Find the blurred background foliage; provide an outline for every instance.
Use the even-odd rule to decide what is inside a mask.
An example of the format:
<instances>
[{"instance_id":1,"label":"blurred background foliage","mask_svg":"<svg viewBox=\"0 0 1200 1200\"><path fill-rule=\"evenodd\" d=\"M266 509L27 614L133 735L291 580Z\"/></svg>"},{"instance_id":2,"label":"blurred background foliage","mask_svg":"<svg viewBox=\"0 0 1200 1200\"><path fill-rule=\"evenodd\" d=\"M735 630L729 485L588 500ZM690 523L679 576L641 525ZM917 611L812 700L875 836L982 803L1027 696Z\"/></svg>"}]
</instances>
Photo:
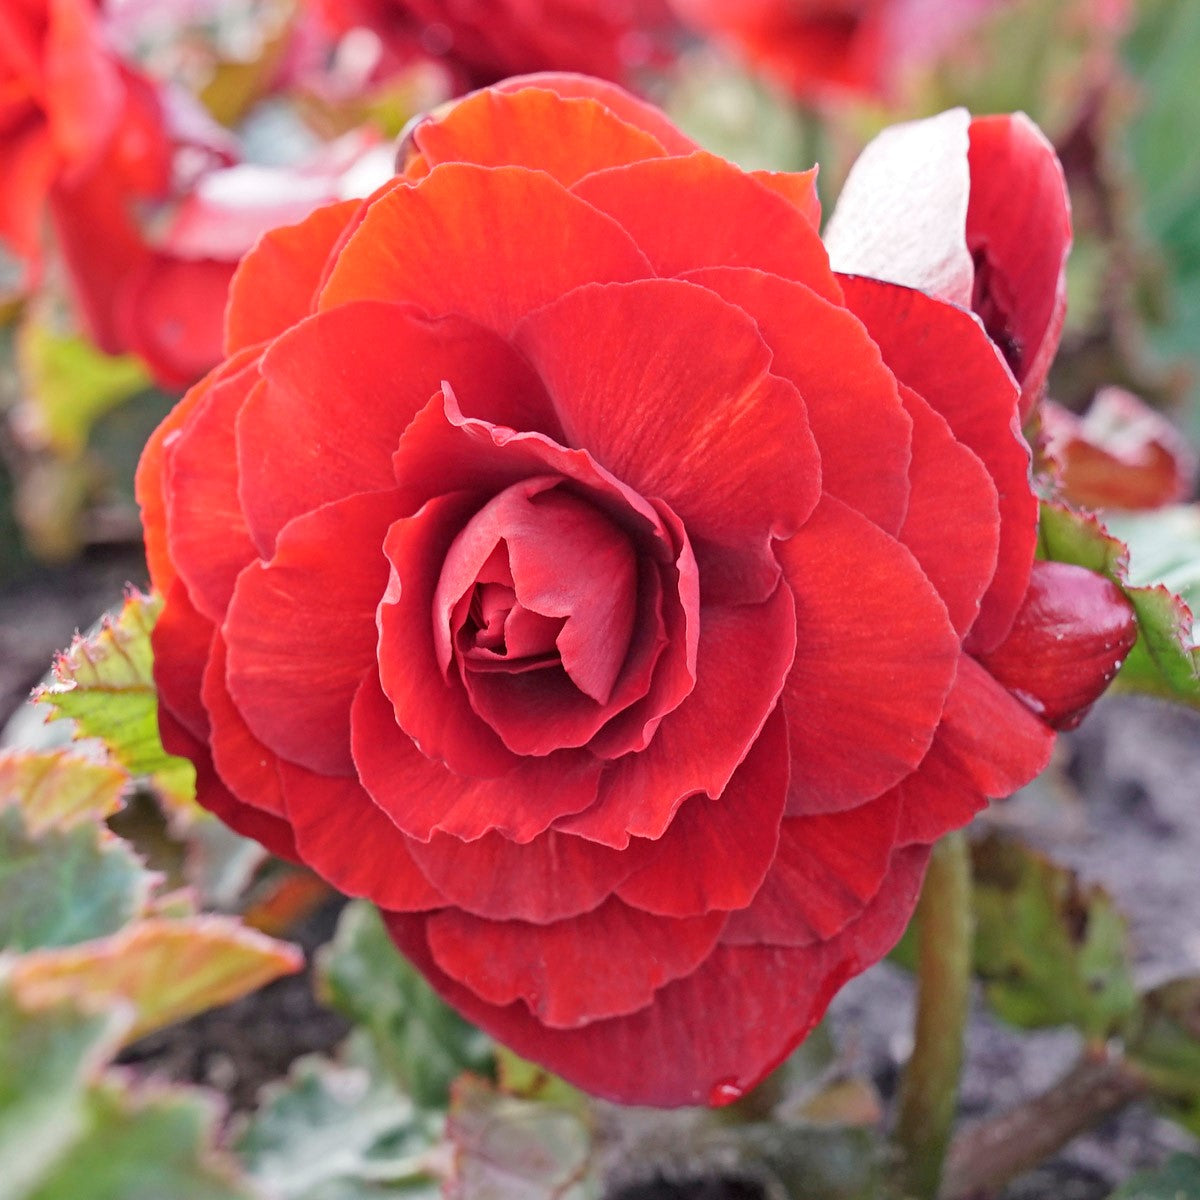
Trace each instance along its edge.
<instances>
[{"instance_id":1,"label":"blurred background foliage","mask_svg":"<svg viewBox=\"0 0 1200 1200\"><path fill-rule=\"evenodd\" d=\"M1119 385L1200 437L1200 158L1189 152L1186 131L1200 127L1200 7L1171 0L1015 0L985 6L984 14L932 60L900 61L885 87L874 91L809 90L797 96L726 42L674 30L678 55L634 77L694 138L748 167L799 168L821 161L820 186L827 213L857 150L885 124L964 104L976 112L1025 109L1054 141L1066 166L1076 225L1065 339L1050 393L1074 412L1082 410L1105 385ZM180 8L126 1L115 6L117 43L141 71L185 85L222 133L207 135L209 146L224 137L222 167L177 186L169 202L142 205L139 216L160 246L162 228L181 223L180 206L206 204L204 188L249 189L251 206L264 204L262 191L295 186L297 171L316 202L346 192L345 177L365 155L333 140L369 130L367 144L382 147L415 114L465 86L444 61L420 56L384 72L363 29L336 38L301 21L296 0L212 0ZM143 440L189 382L132 353L106 354L91 339L71 302L71 266L52 247L36 288L15 285L19 264L0 244L0 585L17 580L37 564L69 562L88 546L135 544L139 538L131 477ZM202 215L246 227L246 205L224 212L210 204ZM341 171L340 190L312 186Z\"/></svg>"}]
</instances>

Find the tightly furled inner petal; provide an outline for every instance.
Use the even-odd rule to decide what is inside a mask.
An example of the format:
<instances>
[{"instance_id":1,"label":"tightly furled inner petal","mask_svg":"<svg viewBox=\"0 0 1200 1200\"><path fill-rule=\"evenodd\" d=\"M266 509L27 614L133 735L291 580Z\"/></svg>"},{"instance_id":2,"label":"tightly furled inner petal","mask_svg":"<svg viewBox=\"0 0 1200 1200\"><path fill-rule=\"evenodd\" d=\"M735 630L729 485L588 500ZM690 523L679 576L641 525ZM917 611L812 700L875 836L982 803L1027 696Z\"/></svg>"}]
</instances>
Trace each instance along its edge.
<instances>
[{"instance_id":1,"label":"tightly furled inner petal","mask_svg":"<svg viewBox=\"0 0 1200 1200\"><path fill-rule=\"evenodd\" d=\"M568 449L541 433L523 432L462 415L447 384L405 430L394 458L401 508L414 514L396 522L385 543L393 578L379 610L380 677L400 725L428 756L471 778L496 778L515 768L522 758L578 748L590 758L610 759L644 748L657 723L680 704L694 687L699 585L696 564L683 523L665 502L648 500L600 466L586 451Z\"/></svg>"},{"instance_id":2,"label":"tightly furled inner petal","mask_svg":"<svg viewBox=\"0 0 1200 1200\"><path fill-rule=\"evenodd\" d=\"M561 665L575 686L599 705L608 702L629 648L636 608L637 561L628 536L587 501L571 494L554 478L534 478L511 487L489 502L463 529L447 554L434 601L434 635L443 672L448 668L453 638L465 677L477 670L492 674L498 666L517 674L541 666Z\"/></svg>"}]
</instances>

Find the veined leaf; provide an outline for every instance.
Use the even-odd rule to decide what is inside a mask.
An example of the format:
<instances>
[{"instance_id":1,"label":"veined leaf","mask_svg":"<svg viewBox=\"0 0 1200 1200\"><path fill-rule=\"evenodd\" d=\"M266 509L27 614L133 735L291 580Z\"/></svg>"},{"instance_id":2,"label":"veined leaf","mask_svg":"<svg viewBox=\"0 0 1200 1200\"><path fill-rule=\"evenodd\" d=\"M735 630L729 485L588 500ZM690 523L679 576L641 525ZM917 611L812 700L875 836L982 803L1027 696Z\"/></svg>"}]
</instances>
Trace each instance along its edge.
<instances>
[{"instance_id":1,"label":"veined leaf","mask_svg":"<svg viewBox=\"0 0 1200 1200\"><path fill-rule=\"evenodd\" d=\"M67 830L50 829L35 837L28 831L18 809L0 809L0 949L15 952L67 946L116 933L144 910L154 878L147 872L128 846L95 825L80 825Z\"/></svg>"},{"instance_id":2,"label":"veined leaf","mask_svg":"<svg viewBox=\"0 0 1200 1200\"><path fill-rule=\"evenodd\" d=\"M1105 1038L1125 1030L1136 1015L1138 1000L1128 959L1126 924L1102 889L1082 887L1071 871L1012 841L993 836L974 846L975 969L984 981L988 1001L1002 1019L1026 1028L1070 1023L1092 1038Z\"/></svg>"},{"instance_id":3,"label":"veined leaf","mask_svg":"<svg viewBox=\"0 0 1200 1200\"><path fill-rule=\"evenodd\" d=\"M312 1055L296 1062L286 1082L272 1086L235 1146L253 1178L278 1200L365 1200L392 1195L413 1200L434 1200L442 1193L433 1173L442 1166L432 1148L442 1132L442 1117L419 1109L382 1068L370 1036L360 1029L349 1037L338 1062Z\"/></svg>"},{"instance_id":4,"label":"veined leaf","mask_svg":"<svg viewBox=\"0 0 1200 1200\"><path fill-rule=\"evenodd\" d=\"M26 827L35 835L50 827L65 828L84 821L101 821L120 810L129 780L126 772L119 767L95 762L64 752L42 754L14 752L0 754L0 807L13 804L23 812Z\"/></svg>"},{"instance_id":5,"label":"veined leaf","mask_svg":"<svg viewBox=\"0 0 1200 1200\"><path fill-rule=\"evenodd\" d=\"M116 760L135 777L146 777L176 815L187 819L202 813L194 801L194 770L187 760L168 755L163 749L157 726L157 694L153 678L150 634L162 606L162 599L131 592L117 618L105 618L98 632L77 641L56 659L53 670L54 682L38 691L36 698L54 707L56 717L73 718L80 736L102 738Z\"/></svg>"},{"instance_id":6,"label":"veined leaf","mask_svg":"<svg viewBox=\"0 0 1200 1200\"><path fill-rule=\"evenodd\" d=\"M108 1006L123 1000L133 1006L135 1017L123 1040L133 1041L147 1033L207 1009L232 1002L282 975L302 969L303 957L296 948L251 930L232 918L210 915L180 919L146 918L110 936L65 949L45 950L24 955L13 967L13 978L25 996L42 1003L73 997L88 1005Z\"/></svg>"},{"instance_id":7,"label":"veined leaf","mask_svg":"<svg viewBox=\"0 0 1200 1200\"><path fill-rule=\"evenodd\" d=\"M335 936L318 961L324 1000L371 1034L382 1062L419 1104L444 1109L451 1082L465 1070L486 1071L491 1067L491 1045L487 1038L441 1001L417 971L400 955L388 936L378 912L366 903L354 902L344 910Z\"/></svg>"},{"instance_id":8,"label":"veined leaf","mask_svg":"<svg viewBox=\"0 0 1200 1200\"><path fill-rule=\"evenodd\" d=\"M0 978L0 1175L8 1200L23 1198L47 1169L86 1127L84 1092L89 1079L116 1049L128 1015L115 1010L87 1014L68 1004L35 1007L25 1004L4 974Z\"/></svg>"},{"instance_id":9,"label":"veined leaf","mask_svg":"<svg viewBox=\"0 0 1200 1200\"><path fill-rule=\"evenodd\" d=\"M215 1149L215 1129L219 1110L215 1102L200 1092L180 1090L133 1093L111 1081L106 1081L87 1092L84 1105L85 1129L23 1200L172 1200L252 1200L255 1194L247 1184L239 1181L233 1161L222 1161Z\"/></svg>"}]
</instances>

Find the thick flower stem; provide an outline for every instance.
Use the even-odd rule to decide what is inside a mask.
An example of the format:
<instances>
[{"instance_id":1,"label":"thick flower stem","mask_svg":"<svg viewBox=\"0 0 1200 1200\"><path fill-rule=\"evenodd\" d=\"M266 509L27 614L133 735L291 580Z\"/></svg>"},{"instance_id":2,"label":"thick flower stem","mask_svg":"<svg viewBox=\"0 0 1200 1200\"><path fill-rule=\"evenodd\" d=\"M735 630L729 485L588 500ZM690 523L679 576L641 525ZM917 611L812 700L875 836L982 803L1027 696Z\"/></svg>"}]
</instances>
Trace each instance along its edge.
<instances>
[{"instance_id":1,"label":"thick flower stem","mask_svg":"<svg viewBox=\"0 0 1200 1200\"><path fill-rule=\"evenodd\" d=\"M973 926L969 856L964 834L956 831L935 846L916 913L917 951L917 1008L913 1051L902 1080L893 1139L898 1152L898 1182L900 1195L913 1200L933 1200L937 1196L954 1117L963 1052L964 1029L968 1010Z\"/></svg>"}]
</instances>

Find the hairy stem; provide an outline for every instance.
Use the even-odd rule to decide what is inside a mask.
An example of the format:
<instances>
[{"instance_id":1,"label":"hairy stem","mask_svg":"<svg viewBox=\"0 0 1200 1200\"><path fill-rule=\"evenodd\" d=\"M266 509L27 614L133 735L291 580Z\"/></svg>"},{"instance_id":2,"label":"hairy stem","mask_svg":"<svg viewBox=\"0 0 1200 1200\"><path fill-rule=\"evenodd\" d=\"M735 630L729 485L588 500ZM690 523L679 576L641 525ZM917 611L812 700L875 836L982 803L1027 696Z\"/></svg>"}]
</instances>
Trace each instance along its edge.
<instances>
[{"instance_id":1,"label":"hairy stem","mask_svg":"<svg viewBox=\"0 0 1200 1200\"><path fill-rule=\"evenodd\" d=\"M997 1188L1041 1162L1076 1137L1145 1093L1147 1083L1135 1067L1118 1054L1099 1047L1089 1050L1071 1070L1045 1093L1001 1116L980 1122L964 1131L954 1141L947 1158L942 1194L948 1200L956 1200Z\"/></svg>"},{"instance_id":2,"label":"hairy stem","mask_svg":"<svg viewBox=\"0 0 1200 1200\"><path fill-rule=\"evenodd\" d=\"M898 1154L898 1180L902 1195L917 1200L933 1200L937 1196L954 1117L963 1052L964 1031L968 1010L973 926L970 861L964 834L956 831L935 845L916 913L917 953L917 1006L913 1052L901 1082L898 1112L893 1138Z\"/></svg>"}]
</instances>

